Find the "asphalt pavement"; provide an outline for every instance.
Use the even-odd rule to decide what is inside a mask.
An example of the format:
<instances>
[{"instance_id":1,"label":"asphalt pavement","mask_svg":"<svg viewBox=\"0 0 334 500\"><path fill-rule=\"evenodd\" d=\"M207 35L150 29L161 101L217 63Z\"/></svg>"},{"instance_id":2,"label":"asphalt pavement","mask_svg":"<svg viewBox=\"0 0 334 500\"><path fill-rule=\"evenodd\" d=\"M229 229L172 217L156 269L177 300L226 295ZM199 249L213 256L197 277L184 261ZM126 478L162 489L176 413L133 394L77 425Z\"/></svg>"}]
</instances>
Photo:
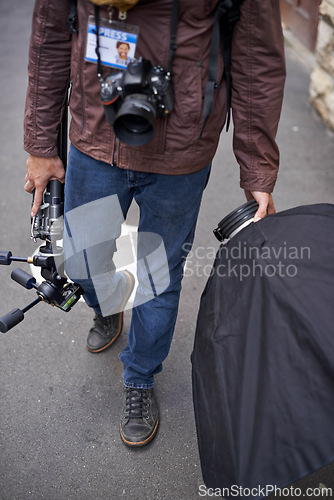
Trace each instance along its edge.
<instances>
[{"instance_id":1,"label":"asphalt pavement","mask_svg":"<svg viewBox=\"0 0 334 500\"><path fill-rule=\"evenodd\" d=\"M192 350L198 305L218 244L212 233L220 219L245 201L239 186L238 168L231 149L232 134L223 132L210 181L205 192L192 254L189 259L181 297L180 309L171 351L161 374L156 377L156 393L160 404L161 422L156 439L148 446L139 450L127 449L119 438L119 420L122 402L122 365L117 356L126 344L126 334L130 321L130 311L125 314L124 332L111 349L96 356L85 349L86 337L94 314L81 302L68 314L41 303L26 314L25 320L10 331L0 335L0 500L89 500L93 499L110 500L125 498L133 500L194 500L199 498L199 487L202 483L192 403L190 354ZM24 256L31 255L37 247L30 239L30 214L31 196L23 191L27 155L22 149L23 112L27 77L27 62L33 0L2 0L0 4L0 111L1 115L0 126L0 250L11 250L13 255ZM276 209L281 210L299 205L324 202L334 203L334 135L327 130L309 104L308 91L311 57L286 42L287 78L284 102L278 136L281 153L281 168L275 194ZM16 307L23 307L35 298L34 292L25 290L9 278L14 264L0 269L0 316ZM128 223L134 225L138 216L134 205L130 212Z\"/></svg>"}]
</instances>

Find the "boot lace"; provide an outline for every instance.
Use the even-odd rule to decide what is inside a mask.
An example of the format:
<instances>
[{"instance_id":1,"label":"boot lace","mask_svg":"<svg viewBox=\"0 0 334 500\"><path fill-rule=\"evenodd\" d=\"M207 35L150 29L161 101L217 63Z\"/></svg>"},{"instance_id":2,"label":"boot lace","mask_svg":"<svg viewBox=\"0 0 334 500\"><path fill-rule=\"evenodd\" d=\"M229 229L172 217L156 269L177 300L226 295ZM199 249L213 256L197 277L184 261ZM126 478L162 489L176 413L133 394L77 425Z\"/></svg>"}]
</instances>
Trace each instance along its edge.
<instances>
[{"instance_id":1,"label":"boot lace","mask_svg":"<svg viewBox=\"0 0 334 500\"><path fill-rule=\"evenodd\" d=\"M142 418L149 419L148 409L150 405L149 403L150 399L148 391L144 389L126 388L126 400L125 407L126 405L125 412L129 419L138 418Z\"/></svg>"},{"instance_id":2,"label":"boot lace","mask_svg":"<svg viewBox=\"0 0 334 500\"><path fill-rule=\"evenodd\" d=\"M94 318L93 317L94 324L90 330L90 332L94 332L93 331L97 332L100 336L108 338L110 337L112 332L111 333L110 329L112 325L112 316L103 317L96 314Z\"/></svg>"}]
</instances>

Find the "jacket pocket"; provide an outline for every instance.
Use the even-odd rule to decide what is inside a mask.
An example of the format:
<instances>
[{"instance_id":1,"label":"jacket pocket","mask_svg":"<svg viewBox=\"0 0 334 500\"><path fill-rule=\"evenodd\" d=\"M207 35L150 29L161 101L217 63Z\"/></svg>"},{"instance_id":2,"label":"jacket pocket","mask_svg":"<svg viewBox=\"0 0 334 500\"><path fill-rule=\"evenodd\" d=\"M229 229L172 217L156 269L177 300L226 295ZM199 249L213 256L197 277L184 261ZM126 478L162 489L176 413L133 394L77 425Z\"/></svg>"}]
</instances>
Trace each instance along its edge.
<instances>
[{"instance_id":1,"label":"jacket pocket","mask_svg":"<svg viewBox=\"0 0 334 500\"><path fill-rule=\"evenodd\" d=\"M202 68L200 63L192 61L191 63L185 64L183 70L178 77L178 81L175 82L174 88L176 89L175 96L175 102L173 112L175 115L174 119L181 126L200 125L201 120L203 105L202 80Z\"/></svg>"}]
</instances>

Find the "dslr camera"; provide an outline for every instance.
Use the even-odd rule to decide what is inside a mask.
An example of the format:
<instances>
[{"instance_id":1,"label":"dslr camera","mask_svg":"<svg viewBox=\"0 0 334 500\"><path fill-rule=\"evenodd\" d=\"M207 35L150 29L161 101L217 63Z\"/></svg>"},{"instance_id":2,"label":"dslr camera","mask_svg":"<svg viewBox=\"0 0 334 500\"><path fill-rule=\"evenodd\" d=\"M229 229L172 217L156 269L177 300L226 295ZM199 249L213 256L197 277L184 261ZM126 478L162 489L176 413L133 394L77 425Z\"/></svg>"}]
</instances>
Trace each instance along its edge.
<instances>
[{"instance_id":1,"label":"dslr camera","mask_svg":"<svg viewBox=\"0 0 334 500\"><path fill-rule=\"evenodd\" d=\"M106 117L109 124L113 126L115 134L120 140L130 145L139 146L146 144L153 138L155 120L168 114L172 111L174 103L174 95L169 73L160 66L153 66L149 60L142 58L129 63L126 70L109 75L101 82L100 95L103 104Z\"/></svg>"}]
</instances>

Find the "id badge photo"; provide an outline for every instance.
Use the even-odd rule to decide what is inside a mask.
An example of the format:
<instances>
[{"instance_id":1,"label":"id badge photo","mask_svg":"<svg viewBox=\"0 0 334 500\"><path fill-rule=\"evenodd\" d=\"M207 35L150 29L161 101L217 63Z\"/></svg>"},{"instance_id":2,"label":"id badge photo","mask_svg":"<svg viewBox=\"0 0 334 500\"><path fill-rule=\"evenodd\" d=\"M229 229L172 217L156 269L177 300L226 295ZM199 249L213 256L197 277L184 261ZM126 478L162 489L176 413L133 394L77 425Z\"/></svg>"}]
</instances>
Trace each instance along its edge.
<instances>
[{"instance_id":1,"label":"id badge photo","mask_svg":"<svg viewBox=\"0 0 334 500\"><path fill-rule=\"evenodd\" d=\"M136 46L139 32L139 27L116 21L112 21L105 19L101 19L99 29L100 51L102 65L117 69L125 69L127 66L135 57ZM96 25L94 16L89 16L86 52L85 60L96 64L98 60L96 52Z\"/></svg>"}]
</instances>

